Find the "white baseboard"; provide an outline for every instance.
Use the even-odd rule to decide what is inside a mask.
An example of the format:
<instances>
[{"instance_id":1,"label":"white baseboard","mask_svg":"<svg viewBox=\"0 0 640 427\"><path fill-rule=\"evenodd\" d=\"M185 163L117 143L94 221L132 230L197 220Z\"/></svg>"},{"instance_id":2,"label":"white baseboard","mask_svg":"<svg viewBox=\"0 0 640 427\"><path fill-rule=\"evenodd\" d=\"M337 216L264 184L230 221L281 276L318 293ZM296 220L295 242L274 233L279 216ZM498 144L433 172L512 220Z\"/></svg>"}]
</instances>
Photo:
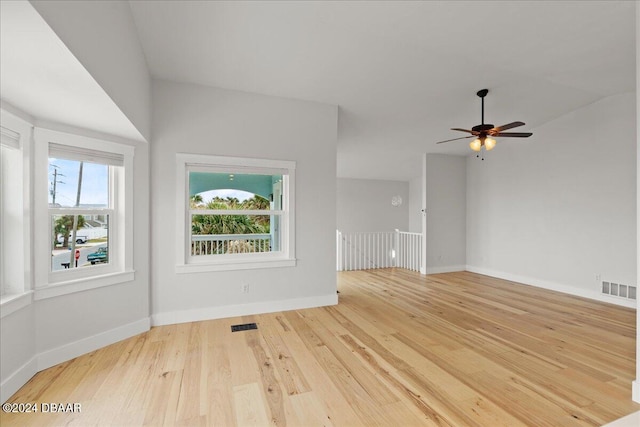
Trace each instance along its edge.
<instances>
[{"instance_id":1,"label":"white baseboard","mask_svg":"<svg viewBox=\"0 0 640 427\"><path fill-rule=\"evenodd\" d=\"M38 372L37 367L37 361L36 357L33 357L10 375L0 384L0 400L2 403L6 402L9 398L25 384Z\"/></svg>"},{"instance_id":2,"label":"white baseboard","mask_svg":"<svg viewBox=\"0 0 640 427\"><path fill-rule=\"evenodd\" d=\"M8 399L34 376L38 372L74 358L138 334L150 330L150 318L144 318L139 320L92 336L37 354L27 362L8 376L0 385L0 400L4 403Z\"/></svg>"},{"instance_id":3,"label":"white baseboard","mask_svg":"<svg viewBox=\"0 0 640 427\"><path fill-rule=\"evenodd\" d=\"M154 314L151 318L152 326L156 326L172 324L232 317L292 310L334 305L338 303L338 294L331 294L329 295L319 296L276 301L269 301L236 305L185 310Z\"/></svg>"},{"instance_id":4,"label":"white baseboard","mask_svg":"<svg viewBox=\"0 0 640 427\"><path fill-rule=\"evenodd\" d=\"M636 380L632 382L632 400L636 402L640 403L640 380Z\"/></svg>"},{"instance_id":5,"label":"white baseboard","mask_svg":"<svg viewBox=\"0 0 640 427\"><path fill-rule=\"evenodd\" d=\"M463 265L454 265L452 266L429 267L426 268L426 274L432 274L447 273L452 272L465 271L467 266Z\"/></svg>"},{"instance_id":6,"label":"white baseboard","mask_svg":"<svg viewBox=\"0 0 640 427\"><path fill-rule=\"evenodd\" d=\"M618 298L602 294L594 290L593 291L548 281L540 279L517 275L500 271L475 266L467 265L466 268L467 271L507 280L550 290L591 299L599 301L613 304L629 308L637 309L637 302L634 300L627 300L622 298Z\"/></svg>"},{"instance_id":7,"label":"white baseboard","mask_svg":"<svg viewBox=\"0 0 640 427\"><path fill-rule=\"evenodd\" d=\"M3 403L8 399L38 372L87 353L149 330L152 322L154 326L161 325L238 316L300 309L334 305L338 304L338 294L331 294L322 296L246 304L162 313L154 315L150 318L146 318L46 351L36 355L26 363L8 376L0 385L0 396Z\"/></svg>"},{"instance_id":8,"label":"white baseboard","mask_svg":"<svg viewBox=\"0 0 640 427\"><path fill-rule=\"evenodd\" d=\"M40 371L87 353L144 332L150 330L150 319L147 317L131 323L61 346L41 353L36 356L37 360L37 370Z\"/></svg>"}]
</instances>

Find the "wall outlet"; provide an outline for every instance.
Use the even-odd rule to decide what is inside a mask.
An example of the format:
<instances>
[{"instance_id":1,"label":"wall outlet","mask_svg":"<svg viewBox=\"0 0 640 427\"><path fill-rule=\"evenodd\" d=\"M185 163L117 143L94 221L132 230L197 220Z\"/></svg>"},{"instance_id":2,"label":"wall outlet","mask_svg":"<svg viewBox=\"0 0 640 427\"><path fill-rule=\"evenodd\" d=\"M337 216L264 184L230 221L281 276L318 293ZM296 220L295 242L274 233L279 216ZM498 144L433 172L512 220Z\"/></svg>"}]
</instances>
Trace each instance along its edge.
<instances>
[{"instance_id":1,"label":"wall outlet","mask_svg":"<svg viewBox=\"0 0 640 427\"><path fill-rule=\"evenodd\" d=\"M242 293L248 293L249 291L249 284L248 283L242 284L241 290L242 288Z\"/></svg>"},{"instance_id":2,"label":"wall outlet","mask_svg":"<svg viewBox=\"0 0 640 427\"><path fill-rule=\"evenodd\" d=\"M596 274L595 277L596 282L599 283L601 282L601 276L600 274Z\"/></svg>"}]
</instances>

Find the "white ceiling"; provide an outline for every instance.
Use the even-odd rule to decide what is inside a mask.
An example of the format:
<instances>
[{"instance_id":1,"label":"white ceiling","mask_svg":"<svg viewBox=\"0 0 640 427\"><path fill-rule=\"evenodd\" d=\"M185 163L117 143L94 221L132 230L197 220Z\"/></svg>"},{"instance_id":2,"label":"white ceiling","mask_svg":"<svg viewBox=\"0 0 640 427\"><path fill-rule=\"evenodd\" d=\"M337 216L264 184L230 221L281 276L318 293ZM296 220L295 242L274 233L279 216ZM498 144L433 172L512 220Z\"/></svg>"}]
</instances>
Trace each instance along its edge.
<instances>
[{"instance_id":1,"label":"white ceiling","mask_svg":"<svg viewBox=\"0 0 640 427\"><path fill-rule=\"evenodd\" d=\"M435 146L436 141L464 135L448 129L456 127L468 128L480 123L480 104L475 92L488 87L485 121L498 125L518 120L528 123L517 131L533 131L535 135L527 140L503 139L498 144L536 143L535 127L608 95L635 90L635 5L633 1L531 1L328 2L284 1L279 2L129 1L152 77L339 105L338 176L406 180L420 174L420 160L422 152L468 154L468 139ZM20 106L18 96L4 86L24 87L25 78L5 70L15 59L7 54L5 35L9 20L5 15L7 1L2 1L2 98ZM93 111L91 118L102 121L97 130L114 127L121 133L128 131L122 119ZM88 106L86 99L65 102L65 107L78 116L77 105ZM68 101L67 95L59 95L58 100Z\"/></svg>"}]
</instances>

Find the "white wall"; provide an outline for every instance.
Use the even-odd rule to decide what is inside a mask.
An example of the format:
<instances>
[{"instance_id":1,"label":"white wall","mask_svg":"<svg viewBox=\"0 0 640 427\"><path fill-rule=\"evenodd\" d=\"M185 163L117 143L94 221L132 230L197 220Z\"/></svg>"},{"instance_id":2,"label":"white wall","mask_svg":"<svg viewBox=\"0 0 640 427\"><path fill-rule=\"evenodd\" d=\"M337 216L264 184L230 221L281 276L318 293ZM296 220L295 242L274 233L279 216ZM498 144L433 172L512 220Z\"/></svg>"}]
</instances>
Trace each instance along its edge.
<instances>
[{"instance_id":1,"label":"white wall","mask_svg":"<svg viewBox=\"0 0 640 427\"><path fill-rule=\"evenodd\" d=\"M103 89L113 100L145 139L149 142L151 134L151 88L150 77L129 4L124 1L76 1L30 0L33 6Z\"/></svg>"},{"instance_id":2,"label":"white wall","mask_svg":"<svg viewBox=\"0 0 640 427\"><path fill-rule=\"evenodd\" d=\"M629 93L606 98L534 129L534 136L526 140L503 140L481 161L469 156L467 166L467 263L470 270L611 302L620 302L619 298L601 297L596 275L623 284L636 284L636 176L635 93Z\"/></svg>"},{"instance_id":3,"label":"white wall","mask_svg":"<svg viewBox=\"0 0 640 427\"><path fill-rule=\"evenodd\" d=\"M336 218L336 181L337 107L326 105L193 85L153 80L154 92L151 209L152 233L152 320L155 325L336 303L335 240ZM177 152L229 156L265 158L296 161L296 267L233 271L176 274L176 220L175 157ZM250 288L249 293L242 293L242 286L245 282Z\"/></svg>"},{"instance_id":4,"label":"white wall","mask_svg":"<svg viewBox=\"0 0 640 427\"><path fill-rule=\"evenodd\" d=\"M392 231L396 229L407 232L409 224L409 182L397 181L337 178L337 226L340 231L353 232ZM391 202L393 196L401 196L402 204L394 207Z\"/></svg>"},{"instance_id":5,"label":"white wall","mask_svg":"<svg viewBox=\"0 0 640 427\"><path fill-rule=\"evenodd\" d=\"M0 321L0 401L4 402L33 376L37 371L35 331L35 319L33 305L29 304L21 309L3 317Z\"/></svg>"},{"instance_id":6,"label":"white wall","mask_svg":"<svg viewBox=\"0 0 640 427\"><path fill-rule=\"evenodd\" d=\"M426 154L426 274L464 270L466 262L466 157L437 154Z\"/></svg>"}]
</instances>

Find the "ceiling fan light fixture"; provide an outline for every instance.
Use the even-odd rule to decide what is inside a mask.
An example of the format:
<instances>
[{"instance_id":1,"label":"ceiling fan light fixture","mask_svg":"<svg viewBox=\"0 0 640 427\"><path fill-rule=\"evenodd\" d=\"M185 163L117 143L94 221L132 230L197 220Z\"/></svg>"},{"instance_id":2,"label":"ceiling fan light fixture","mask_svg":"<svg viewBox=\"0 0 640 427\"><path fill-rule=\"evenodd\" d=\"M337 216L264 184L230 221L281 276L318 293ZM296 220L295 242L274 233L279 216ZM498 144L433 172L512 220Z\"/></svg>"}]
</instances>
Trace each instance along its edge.
<instances>
[{"instance_id":1,"label":"ceiling fan light fixture","mask_svg":"<svg viewBox=\"0 0 640 427\"><path fill-rule=\"evenodd\" d=\"M482 146L482 143L480 139L474 139L469 145L472 150L478 152L476 151L480 151Z\"/></svg>"},{"instance_id":2,"label":"ceiling fan light fixture","mask_svg":"<svg viewBox=\"0 0 640 427\"><path fill-rule=\"evenodd\" d=\"M526 138L532 136L532 132L504 132L510 129L525 125L525 123L520 121L516 121L500 126L494 126L493 124L485 123L484 116L484 99L488 93L488 89L483 89L477 92L477 96L481 98L481 124L472 127L471 130L460 128L451 128L451 130L464 132L471 135L444 140L435 144L440 144L448 142L471 138L476 138L469 145L472 150L476 152L481 152L483 146L487 152L491 150L495 147L497 142L492 136L507 137Z\"/></svg>"},{"instance_id":3,"label":"ceiling fan light fixture","mask_svg":"<svg viewBox=\"0 0 640 427\"><path fill-rule=\"evenodd\" d=\"M485 140L484 145L486 150L489 151L493 149L494 148L496 144L496 140L490 137L487 137Z\"/></svg>"}]
</instances>

